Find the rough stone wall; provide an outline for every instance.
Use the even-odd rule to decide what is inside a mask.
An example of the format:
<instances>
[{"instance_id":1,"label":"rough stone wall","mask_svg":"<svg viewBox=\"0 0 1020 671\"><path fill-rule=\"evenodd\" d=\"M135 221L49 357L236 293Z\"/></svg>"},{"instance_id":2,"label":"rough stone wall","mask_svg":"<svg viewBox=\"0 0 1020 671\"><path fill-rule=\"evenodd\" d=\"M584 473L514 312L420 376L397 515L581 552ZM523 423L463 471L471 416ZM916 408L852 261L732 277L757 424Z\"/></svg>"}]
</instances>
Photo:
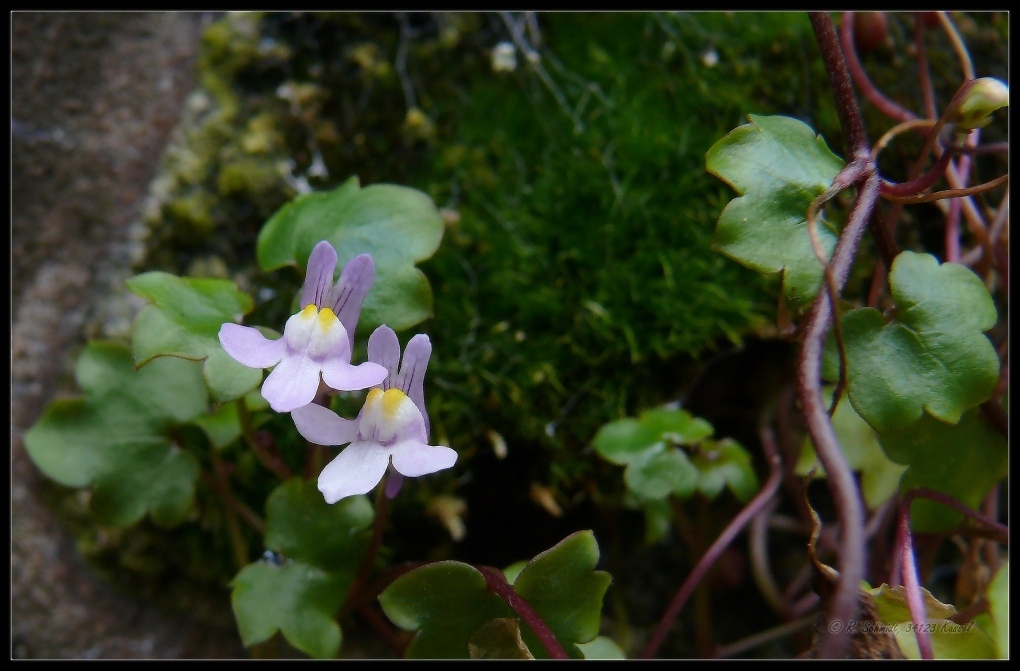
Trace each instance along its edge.
<instances>
[{"instance_id":1,"label":"rough stone wall","mask_svg":"<svg viewBox=\"0 0 1020 671\"><path fill-rule=\"evenodd\" d=\"M12 383L11 653L13 658L217 658L246 656L234 630L162 614L154 606L120 594L94 576L78 557L73 536L42 503L38 494L41 477L24 452L22 437L54 395L71 389L70 369L86 338L87 327L101 311L102 300L130 271L140 244L134 236L142 203L164 147L194 84L194 60L204 18L198 13L14 12L11 17L12 41Z\"/></svg>"}]
</instances>

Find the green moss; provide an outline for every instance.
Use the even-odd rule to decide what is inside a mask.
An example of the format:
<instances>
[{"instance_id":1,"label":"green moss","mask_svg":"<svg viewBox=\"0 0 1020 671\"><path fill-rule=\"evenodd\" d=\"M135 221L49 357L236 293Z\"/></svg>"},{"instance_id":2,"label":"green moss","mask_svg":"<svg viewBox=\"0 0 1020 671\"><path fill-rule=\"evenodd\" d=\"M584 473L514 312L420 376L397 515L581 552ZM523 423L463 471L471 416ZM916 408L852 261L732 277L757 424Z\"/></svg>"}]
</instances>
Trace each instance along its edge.
<instances>
[{"instance_id":1,"label":"green moss","mask_svg":"<svg viewBox=\"0 0 1020 671\"><path fill-rule=\"evenodd\" d=\"M211 209L216 205L216 199L211 195L203 191L198 191L169 201L163 206L163 215L173 227L176 235L183 239L194 240L201 240L214 231L217 223Z\"/></svg>"}]
</instances>

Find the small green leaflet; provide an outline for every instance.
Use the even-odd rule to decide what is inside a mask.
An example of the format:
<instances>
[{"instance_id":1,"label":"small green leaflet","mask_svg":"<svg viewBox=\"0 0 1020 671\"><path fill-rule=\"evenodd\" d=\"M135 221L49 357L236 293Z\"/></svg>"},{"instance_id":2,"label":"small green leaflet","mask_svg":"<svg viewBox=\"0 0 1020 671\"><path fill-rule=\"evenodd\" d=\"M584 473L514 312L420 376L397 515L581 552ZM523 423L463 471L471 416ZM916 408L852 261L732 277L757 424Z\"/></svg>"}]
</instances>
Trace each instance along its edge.
<instances>
[{"instance_id":1,"label":"small green leaflet","mask_svg":"<svg viewBox=\"0 0 1020 671\"><path fill-rule=\"evenodd\" d=\"M871 307L852 310L841 318L847 358L847 386L850 400L859 415L880 433L904 429L919 420L924 410L947 423L956 423L964 412L989 398L998 380L999 360L990 340L982 333L995 325L997 317L992 298L981 281L968 267L953 263L940 264L932 255L904 251L894 261L888 280L897 309L894 319L888 323L881 313Z\"/></svg>"},{"instance_id":2,"label":"small green leaflet","mask_svg":"<svg viewBox=\"0 0 1020 671\"><path fill-rule=\"evenodd\" d=\"M334 617L345 595L346 582L320 569L295 560L280 566L262 562L250 563L231 582L232 591L231 600L243 644L250 646L269 639L279 629L290 644L314 658L326 659L335 657L341 644L342 632Z\"/></svg>"},{"instance_id":3,"label":"small green leaflet","mask_svg":"<svg viewBox=\"0 0 1020 671\"><path fill-rule=\"evenodd\" d=\"M706 154L707 171L726 182L741 194L725 207L719 218L714 247L741 264L764 273L783 273L784 292L793 305L801 305L814 296L822 279L822 266L812 248L807 228L806 213L813 200L827 190L844 164L806 124L790 117L749 115L750 124L740 126L715 143ZM832 252L838 233L820 216L817 227L818 237L827 256Z\"/></svg>"},{"instance_id":4,"label":"small green leaflet","mask_svg":"<svg viewBox=\"0 0 1020 671\"><path fill-rule=\"evenodd\" d=\"M526 600L542 618L572 658L583 658L582 654L575 644L589 642L598 635L603 597L611 581L609 573L595 570L599 557L598 545L591 531L579 531L567 537L552 548L541 553L529 562L513 582L514 590ZM545 658L545 650L530 628L526 626L522 636L537 658Z\"/></svg>"},{"instance_id":5,"label":"small green leaflet","mask_svg":"<svg viewBox=\"0 0 1020 671\"><path fill-rule=\"evenodd\" d=\"M904 492L913 487L920 486L944 493L977 510L992 487L1008 474L1008 446L1004 437L982 420L975 409L966 412L957 424L947 424L927 414L918 422L903 431L879 434L880 444L891 460L910 467L902 477L900 488ZM954 527L962 521L963 514L930 500L916 498L911 505L912 528L915 532L926 533L940 532Z\"/></svg>"},{"instance_id":6,"label":"small green leaflet","mask_svg":"<svg viewBox=\"0 0 1020 671\"><path fill-rule=\"evenodd\" d=\"M91 341L77 363L76 377L85 397L54 401L25 436L26 450L36 465L53 480L70 487L93 487L91 508L101 523L127 527L149 512L156 523L169 526L181 523L192 503L199 472L198 460L173 439L173 426L190 422L206 410L208 399L199 364L174 358L160 359L136 372L128 349L114 343Z\"/></svg>"},{"instance_id":7,"label":"small green leaflet","mask_svg":"<svg viewBox=\"0 0 1020 671\"><path fill-rule=\"evenodd\" d=\"M149 300L151 304L142 309L135 321L132 341L135 364L140 368L157 357L170 356L193 360L205 360L203 374L215 401L224 402L234 400L253 390L262 380L262 371L246 367L232 359L222 348L218 339L219 328L226 322L237 322L253 308L252 298L238 290L233 282L219 279L183 278L162 272L148 272L131 278L126 282L129 289L138 295Z\"/></svg>"},{"instance_id":8,"label":"small green leaflet","mask_svg":"<svg viewBox=\"0 0 1020 671\"><path fill-rule=\"evenodd\" d=\"M349 259L362 253L371 253L376 269L375 282L366 299L358 330L367 333L383 323L398 331L414 326L432 315L432 292L428 280L415 264L431 257L437 249L444 231L443 220L430 197L416 189L390 184L378 184L361 188L357 177L352 177L334 191L300 195L275 213L264 226L258 237L257 252L259 263L264 270L271 270L291 264L304 267L315 244L323 240L330 242L338 254L337 277Z\"/></svg>"},{"instance_id":9,"label":"small green leaflet","mask_svg":"<svg viewBox=\"0 0 1020 671\"><path fill-rule=\"evenodd\" d=\"M418 632L405 653L408 658L469 658L474 643L475 657L492 653L495 648L512 642L512 631L492 620L517 618L517 614L499 597L488 589L483 575L471 566L454 560L430 564L410 572L394 581L379 597L385 614L400 628ZM520 571L513 583L514 590L532 606L571 657L580 660L583 656L578 644L592 641L598 632L603 597L611 579L607 573L594 570L599 557L597 544L590 530L572 534L552 548L536 556ZM520 623L519 630L523 647L513 645L511 651L516 656L526 650L537 658L547 658L547 652L526 624Z\"/></svg>"},{"instance_id":10,"label":"small green leaflet","mask_svg":"<svg viewBox=\"0 0 1020 671\"><path fill-rule=\"evenodd\" d=\"M403 629L418 632L405 652L405 658L463 659L470 657L469 642L473 635L487 623L496 618L514 617L515 613L496 595L488 590L485 579L478 571L469 565L454 561L440 561L414 570L397 579L380 595L379 600L386 615L394 624Z\"/></svg>"},{"instance_id":11,"label":"small green leaflet","mask_svg":"<svg viewBox=\"0 0 1020 671\"><path fill-rule=\"evenodd\" d=\"M957 624L948 619L957 613L953 606L939 602L926 589L922 588L922 597L935 659L995 659L995 646L991 637L973 623ZM892 627L898 645L907 659L921 659L915 633L910 626L912 622L903 585L892 588L885 584L868 591L874 598L875 609L882 624Z\"/></svg>"},{"instance_id":12,"label":"small green leaflet","mask_svg":"<svg viewBox=\"0 0 1020 671\"><path fill-rule=\"evenodd\" d=\"M639 501L661 500L673 494L686 499L698 491L710 499L715 498L727 486L739 500L746 501L757 491L758 482L747 453L738 443L729 439L709 440L714 430L709 423L682 410L659 410L644 411L638 419L626 418L609 423L600 428L593 441L596 451L610 462L627 466L623 476L628 489ZM688 446L689 450L679 449L680 445Z\"/></svg>"},{"instance_id":13,"label":"small green leaflet","mask_svg":"<svg viewBox=\"0 0 1020 671\"><path fill-rule=\"evenodd\" d=\"M232 581L232 604L243 642L248 646L267 640L277 631L281 631L290 644L316 658L335 658L342 640L342 633L336 619L368 543L373 516L372 506L364 496L351 497L331 506L326 504L315 483L296 478L279 485L267 499L265 546L287 558L280 566L260 561L246 566Z\"/></svg>"},{"instance_id":14,"label":"small green leaflet","mask_svg":"<svg viewBox=\"0 0 1020 671\"><path fill-rule=\"evenodd\" d=\"M352 496L332 505L326 503L315 482L295 478L278 486L266 500L267 524L265 538L265 546L286 556L332 572L352 578L367 547L374 512L366 496Z\"/></svg>"}]
</instances>

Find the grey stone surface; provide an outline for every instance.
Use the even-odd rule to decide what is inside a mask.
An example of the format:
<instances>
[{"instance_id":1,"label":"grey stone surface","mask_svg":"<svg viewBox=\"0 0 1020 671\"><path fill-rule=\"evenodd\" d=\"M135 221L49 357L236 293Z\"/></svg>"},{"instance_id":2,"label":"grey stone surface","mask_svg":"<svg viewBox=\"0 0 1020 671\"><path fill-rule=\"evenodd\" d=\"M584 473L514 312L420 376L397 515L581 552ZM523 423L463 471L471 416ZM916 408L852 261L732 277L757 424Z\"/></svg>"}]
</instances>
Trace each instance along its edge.
<instances>
[{"instance_id":1,"label":"grey stone surface","mask_svg":"<svg viewBox=\"0 0 1020 671\"><path fill-rule=\"evenodd\" d=\"M153 604L119 593L94 575L77 554L73 535L39 499L40 475L25 454L21 438L56 394L72 392L71 367L86 339L86 325L109 316L103 300L128 275L139 250L138 216L161 155L195 81L194 64L204 15L196 13L28 12L12 12L12 257L11 630L12 658L222 658L246 656L234 628L160 612ZM222 603L214 605L231 625L226 591Z\"/></svg>"}]
</instances>

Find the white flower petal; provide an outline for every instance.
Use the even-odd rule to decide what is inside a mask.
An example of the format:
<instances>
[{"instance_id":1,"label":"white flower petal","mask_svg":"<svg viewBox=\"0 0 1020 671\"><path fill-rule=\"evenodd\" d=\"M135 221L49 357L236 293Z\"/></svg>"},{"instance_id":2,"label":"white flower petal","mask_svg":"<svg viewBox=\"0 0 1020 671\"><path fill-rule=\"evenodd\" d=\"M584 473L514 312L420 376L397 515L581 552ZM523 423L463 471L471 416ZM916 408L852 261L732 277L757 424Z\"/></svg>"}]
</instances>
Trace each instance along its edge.
<instances>
[{"instance_id":1,"label":"white flower petal","mask_svg":"<svg viewBox=\"0 0 1020 671\"><path fill-rule=\"evenodd\" d=\"M385 474L389 461L389 451L375 443L359 441L352 443L325 467L318 478L318 488L324 496L327 503L332 504L346 497L366 493L372 490Z\"/></svg>"},{"instance_id":2,"label":"white flower petal","mask_svg":"<svg viewBox=\"0 0 1020 671\"><path fill-rule=\"evenodd\" d=\"M288 412L311 403L318 389L320 368L316 363L303 354L291 354L283 358L266 379L261 390L262 395L276 412Z\"/></svg>"},{"instance_id":3,"label":"white flower petal","mask_svg":"<svg viewBox=\"0 0 1020 671\"><path fill-rule=\"evenodd\" d=\"M293 410L291 414L299 433L306 439L313 443L321 445L342 445L356 440L358 435L358 421L343 419L329 409L319 405L312 403Z\"/></svg>"},{"instance_id":4,"label":"white flower petal","mask_svg":"<svg viewBox=\"0 0 1020 671\"><path fill-rule=\"evenodd\" d=\"M395 470L407 477L416 477L452 467L455 463L458 455L453 449L443 446L432 446L413 440L406 440L393 445L390 449Z\"/></svg>"},{"instance_id":5,"label":"white flower petal","mask_svg":"<svg viewBox=\"0 0 1020 671\"><path fill-rule=\"evenodd\" d=\"M232 323L224 323L219 330L219 340L226 353L240 363L251 368L265 368L278 364L286 352L286 345L284 339L269 340L256 329Z\"/></svg>"},{"instance_id":6,"label":"white flower petal","mask_svg":"<svg viewBox=\"0 0 1020 671\"><path fill-rule=\"evenodd\" d=\"M353 366L341 359L330 359L322 363L323 381L330 387L339 391L354 391L364 389L378 385L385 379L387 373L385 368L372 362L365 362L357 366Z\"/></svg>"}]
</instances>

